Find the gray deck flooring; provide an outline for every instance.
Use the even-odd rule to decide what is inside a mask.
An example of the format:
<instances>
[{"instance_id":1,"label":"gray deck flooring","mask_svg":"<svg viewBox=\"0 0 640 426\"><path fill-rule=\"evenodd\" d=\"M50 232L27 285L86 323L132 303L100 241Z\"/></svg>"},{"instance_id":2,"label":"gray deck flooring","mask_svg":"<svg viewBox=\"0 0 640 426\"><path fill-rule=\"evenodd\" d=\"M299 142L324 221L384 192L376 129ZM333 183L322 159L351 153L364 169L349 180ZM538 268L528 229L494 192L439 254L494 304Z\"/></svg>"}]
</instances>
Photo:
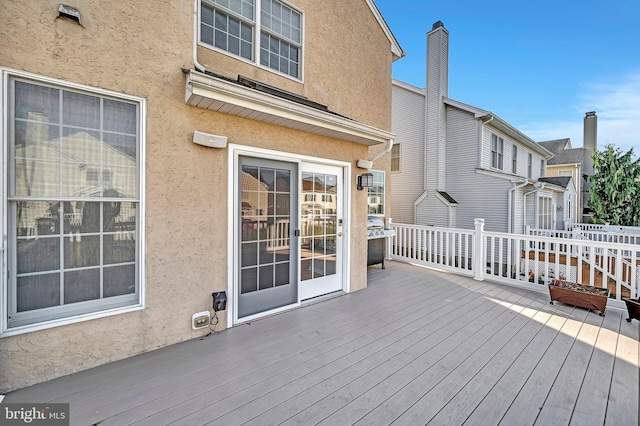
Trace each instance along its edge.
<instances>
[{"instance_id":1,"label":"gray deck flooring","mask_svg":"<svg viewBox=\"0 0 640 426\"><path fill-rule=\"evenodd\" d=\"M550 305L548 295L389 261L385 270L369 268L369 289L309 305L200 339L196 339L10 393L3 402L70 402L72 425L199 425L203 424L232 425L322 424L473 425L638 425L640 400L639 322L628 323L626 312L610 308L604 318L593 312L561 304Z\"/></svg>"}]
</instances>

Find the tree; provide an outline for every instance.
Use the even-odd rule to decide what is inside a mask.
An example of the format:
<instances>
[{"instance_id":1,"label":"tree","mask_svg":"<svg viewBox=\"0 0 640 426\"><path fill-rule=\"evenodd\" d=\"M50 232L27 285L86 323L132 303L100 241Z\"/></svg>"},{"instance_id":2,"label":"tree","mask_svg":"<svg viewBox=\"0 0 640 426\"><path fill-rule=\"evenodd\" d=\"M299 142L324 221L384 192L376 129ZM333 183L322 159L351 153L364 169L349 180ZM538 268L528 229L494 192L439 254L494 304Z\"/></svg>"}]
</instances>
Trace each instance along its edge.
<instances>
[{"instance_id":1,"label":"tree","mask_svg":"<svg viewBox=\"0 0 640 426\"><path fill-rule=\"evenodd\" d=\"M611 145L607 145L604 151L595 151L593 155L594 165L594 176L585 176L590 185L588 192L591 197L586 206L592 210L592 219L598 222L604 222L620 226L640 226L640 159L634 159L633 148L624 154L620 148L615 148Z\"/></svg>"}]
</instances>

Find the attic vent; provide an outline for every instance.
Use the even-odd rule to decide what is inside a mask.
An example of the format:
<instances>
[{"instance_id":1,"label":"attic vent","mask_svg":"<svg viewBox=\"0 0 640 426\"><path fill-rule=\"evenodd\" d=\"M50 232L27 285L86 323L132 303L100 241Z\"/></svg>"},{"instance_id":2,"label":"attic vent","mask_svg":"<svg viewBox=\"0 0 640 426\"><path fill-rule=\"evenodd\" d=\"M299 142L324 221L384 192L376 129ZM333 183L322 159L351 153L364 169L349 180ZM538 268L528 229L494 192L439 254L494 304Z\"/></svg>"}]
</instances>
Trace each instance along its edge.
<instances>
[{"instance_id":1,"label":"attic vent","mask_svg":"<svg viewBox=\"0 0 640 426\"><path fill-rule=\"evenodd\" d=\"M61 4L60 3L58 11L58 18L62 18L77 22L79 24L81 23L79 10L67 5Z\"/></svg>"}]
</instances>

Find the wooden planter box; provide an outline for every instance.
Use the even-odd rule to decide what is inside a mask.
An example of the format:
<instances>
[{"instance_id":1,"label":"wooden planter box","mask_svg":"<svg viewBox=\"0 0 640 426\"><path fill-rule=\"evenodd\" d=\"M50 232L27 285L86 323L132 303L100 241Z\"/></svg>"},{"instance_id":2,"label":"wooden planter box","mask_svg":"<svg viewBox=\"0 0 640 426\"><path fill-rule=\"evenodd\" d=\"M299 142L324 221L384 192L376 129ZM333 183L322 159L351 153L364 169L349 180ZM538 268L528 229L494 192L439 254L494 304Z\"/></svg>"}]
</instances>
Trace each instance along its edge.
<instances>
[{"instance_id":1,"label":"wooden planter box","mask_svg":"<svg viewBox=\"0 0 640 426\"><path fill-rule=\"evenodd\" d=\"M598 311L600 316L604 316L609 295L609 290L605 288L600 288L591 286L587 286L571 282L563 282L559 283L549 284L550 302L557 301L567 304Z\"/></svg>"},{"instance_id":2,"label":"wooden planter box","mask_svg":"<svg viewBox=\"0 0 640 426\"><path fill-rule=\"evenodd\" d=\"M627 319L628 322L631 322L632 319L635 319L640 320L640 299L627 299L625 298L623 299L626 305L628 312L629 317Z\"/></svg>"}]
</instances>

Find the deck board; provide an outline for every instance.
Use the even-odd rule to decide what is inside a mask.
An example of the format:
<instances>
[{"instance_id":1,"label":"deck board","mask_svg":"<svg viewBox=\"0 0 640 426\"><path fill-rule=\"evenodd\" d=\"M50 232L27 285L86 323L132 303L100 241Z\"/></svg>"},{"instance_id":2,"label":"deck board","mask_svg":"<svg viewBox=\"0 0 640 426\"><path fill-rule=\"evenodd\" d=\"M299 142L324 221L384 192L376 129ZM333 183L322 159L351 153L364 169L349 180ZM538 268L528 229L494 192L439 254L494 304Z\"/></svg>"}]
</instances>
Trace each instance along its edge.
<instances>
[{"instance_id":1,"label":"deck board","mask_svg":"<svg viewBox=\"0 0 640 426\"><path fill-rule=\"evenodd\" d=\"M556 303L550 306L547 293L502 285L397 262L387 262L387 269L368 268L368 289L315 303L202 338L194 339L7 394L5 402L70 402L72 425L153 425L172 424L183 425L218 424L222 425L337 424L503 424L507 425L586 424L637 425L639 416L639 321L626 322L627 313L609 308L605 319L587 310Z\"/></svg>"}]
</instances>

